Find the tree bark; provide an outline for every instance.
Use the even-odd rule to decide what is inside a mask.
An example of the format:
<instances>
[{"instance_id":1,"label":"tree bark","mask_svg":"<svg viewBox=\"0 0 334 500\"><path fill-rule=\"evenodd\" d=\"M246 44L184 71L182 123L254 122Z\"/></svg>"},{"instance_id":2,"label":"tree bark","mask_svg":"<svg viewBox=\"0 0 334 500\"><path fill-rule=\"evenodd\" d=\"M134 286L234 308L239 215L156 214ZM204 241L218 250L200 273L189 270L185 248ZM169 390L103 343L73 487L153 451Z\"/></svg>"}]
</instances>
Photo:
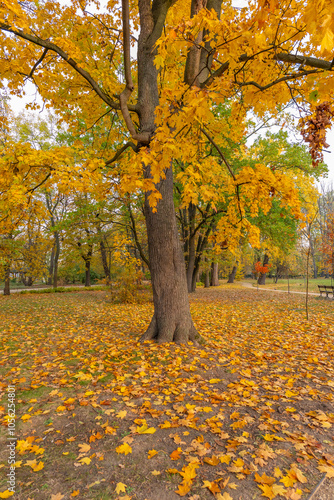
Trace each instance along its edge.
<instances>
[{"instance_id":1,"label":"tree bark","mask_svg":"<svg viewBox=\"0 0 334 500\"><path fill-rule=\"evenodd\" d=\"M210 269L206 269L205 274L205 279L204 284L205 288L209 288L210 286Z\"/></svg>"},{"instance_id":2,"label":"tree bark","mask_svg":"<svg viewBox=\"0 0 334 500\"><path fill-rule=\"evenodd\" d=\"M162 196L157 206L157 210L154 214L149 204L149 192L145 194L145 215L148 241L151 278L153 291L154 313L148 329L142 337L141 341L155 339L158 343L169 342L186 343L199 337L194 326L190 312L184 257L177 229L173 195L173 174L171 157L170 168L165 172L166 178L161 180L156 186ZM159 103L158 78L158 71L154 64L154 60L156 53L155 43L161 34L166 16L170 3L162 0L139 0L140 31L138 43L138 106L141 135L151 137L155 130L155 110ZM151 168L147 167L143 169L145 178L151 178ZM148 146L139 142L138 146Z\"/></svg>"},{"instance_id":3,"label":"tree bark","mask_svg":"<svg viewBox=\"0 0 334 500\"><path fill-rule=\"evenodd\" d=\"M149 193L145 196L145 211L148 241L150 268L153 292L154 312L150 325L141 339L142 341L154 339L159 343L168 342L186 343L190 341L195 342L199 337L191 317L188 296L184 257L177 229L173 196L173 171L170 167L166 172L166 179L162 180L158 187L163 197L158 204L156 213L153 213L148 201Z\"/></svg>"},{"instance_id":4,"label":"tree bark","mask_svg":"<svg viewBox=\"0 0 334 500\"><path fill-rule=\"evenodd\" d=\"M236 274L238 266L238 263L236 263L233 267L233 268L230 274L229 275L227 283L232 283L233 285Z\"/></svg>"},{"instance_id":5,"label":"tree bark","mask_svg":"<svg viewBox=\"0 0 334 500\"><path fill-rule=\"evenodd\" d=\"M188 293L195 292L196 284L194 288L194 282L193 277L195 268L196 250L194 229L195 223L196 205L190 204L187 210L188 214L187 223L188 221L189 227L187 228L188 238L188 250L187 267L186 271L187 275L187 279Z\"/></svg>"},{"instance_id":6,"label":"tree bark","mask_svg":"<svg viewBox=\"0 0 334 500\"><path fill-rule=\"evenodd\" d=\"M90 287L91 285L91 280L90 271L91 263L90 259L86 259L85 262L85 287Z\"/></svg>"},{"instance_id":7,"label":"tree bark","mask_svg":"<svg viewBox=\"0 0 334 500\"><path fill-rule=\"evenodd\" d=\"M8 264L5 269L4 286L4 295L10 296L10 267Z\"/></svg>"},{"instance_id":8,"label":"tree bark","mask_svg":"<svg viewBox=\"0 0 334 500\"><path fill-rule=\"evenodd\" d=\"M50 257L49 274L47 282L48 285L52 285L53 284L54 268L54 263L55 249L55 245L53 245Z\"/></svg>"},{"instance_id":9,"label":"tree bark","mask_svg":"<svg viewBox=\"0 0 334 500\"><path fill-rule=\"evenodd\" d=\"M54 260L53 279L53 287L57 289L58 279L58 267L60 251L60 243L59 232L55 231L54 235L55 239L55 249Z\"/></svg>"},{"instance_id":10,"label":"tree bark","mask_svg":"<svg viewBox=\"0 0 334 500\"><path fill-rule=\"evenodd\" d=\"M106 279L107 284L111 283L110 282L110 269L108 265L106 247L104 242L102 233L99 234L100 240L100 250L102 263Z\"/></svg>"},{"instance_id":11,"label":"tree bark","mask_svg":"<svg viewBox=\"0 0 334 500\"><path fill-rule=\"evenodd\" d=\"M218 267L218 263L212 262L211 271L211 286L219 286L218 272L219 268Z\"/></svg>"}]
</instances>

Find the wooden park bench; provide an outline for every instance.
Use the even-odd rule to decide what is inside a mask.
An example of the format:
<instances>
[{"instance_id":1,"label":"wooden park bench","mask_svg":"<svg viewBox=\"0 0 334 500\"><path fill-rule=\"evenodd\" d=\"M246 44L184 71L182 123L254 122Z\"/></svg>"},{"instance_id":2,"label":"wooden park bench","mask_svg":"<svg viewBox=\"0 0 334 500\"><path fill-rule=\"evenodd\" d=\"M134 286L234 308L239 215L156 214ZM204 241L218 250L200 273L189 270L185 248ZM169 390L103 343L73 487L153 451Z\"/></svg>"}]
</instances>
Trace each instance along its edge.
<instances>
[{"instance_id":1,"label":"wooden park bench","mask_svg":"<svg viewBox=\"0 0 334 500\"><path fill-rule=\"evenodd\" d=\"M326 294L326 298L328 298L330 294L334 300L334 286L332 286L318 285L319 290L320 294L321 297L323 293Z\"/></svg>"}]
</instances>

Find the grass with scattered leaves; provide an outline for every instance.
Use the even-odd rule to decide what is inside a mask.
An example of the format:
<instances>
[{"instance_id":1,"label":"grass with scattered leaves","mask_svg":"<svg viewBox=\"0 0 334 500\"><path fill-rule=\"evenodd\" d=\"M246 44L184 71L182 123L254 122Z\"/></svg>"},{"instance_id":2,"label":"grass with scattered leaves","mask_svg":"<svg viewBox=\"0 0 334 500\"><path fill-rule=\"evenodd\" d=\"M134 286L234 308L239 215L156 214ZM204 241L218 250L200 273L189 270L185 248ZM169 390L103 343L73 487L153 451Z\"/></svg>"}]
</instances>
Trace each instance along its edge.
<instances>
[{"instance_id":1,"label":"grass with scattered leaves","mask_svg":"<svg viewBox=\"0 0 334 500\"><path fill-rule=\"evenodd\" d=\"M172 500L182 497L194 500L219 499L230 500L268 498L305 499L322 476L334 477L334 365L334 302L310 298L310 321L305 321L304 298L241 288L237 285L225 285L214 289L202 289L190 297L194 322L206 341L201 347L173 345L139 344L138 339L149 323L153 308L148 291L146 302L129 305L114 305L105 291L1 297L0 302L0 368L2 397L1 408L2 415L0 464L3 474L0 483L0 498L7 498L8 449L8 385L15 386L16 418L16 472L15 500L107 499Z\"/></svg>"}]
</instances>

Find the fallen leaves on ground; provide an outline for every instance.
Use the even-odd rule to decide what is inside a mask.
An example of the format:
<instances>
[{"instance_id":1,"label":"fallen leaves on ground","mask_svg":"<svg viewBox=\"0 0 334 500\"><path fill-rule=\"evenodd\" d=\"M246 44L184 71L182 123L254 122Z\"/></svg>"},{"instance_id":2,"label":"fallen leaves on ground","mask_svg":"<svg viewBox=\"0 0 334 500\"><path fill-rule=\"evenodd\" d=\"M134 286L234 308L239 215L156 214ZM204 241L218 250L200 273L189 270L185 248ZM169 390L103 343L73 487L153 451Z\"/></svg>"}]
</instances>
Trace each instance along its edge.
<instances>
[{"instance_id":1,"label":"fallen leaves on ground","mask_svg":"<svg viewBox=\"0 0 334 500\"><path fill-rule=\"evenodd\" d=\"M163 490L171 498L182 497L225 500L254 497L304 499L323 475L334 478L333 400L334 376L334 302L310 299L310 322L305 321L303 299L249 290L220 287L197 292L192 298L192 313L195 323L205 340L202 346L157 345L152 343L139 344L138 340L150 321L152 306L149 300L138 305L116 305L109 302L105 292L62 294L2 298L0 317L1 340L0 363L3 396L1 406L3 443L7 442L6 387L13 384L16 389L16 467L20 467L16 485L18 498L59 499L67 496L93 499L103 492L110 497L155 500ZM6 451L3 445L0 460L4 470L8 467ZM8 498L10 494L3 484L0 498Z\"/></svg>"}]
</instances>

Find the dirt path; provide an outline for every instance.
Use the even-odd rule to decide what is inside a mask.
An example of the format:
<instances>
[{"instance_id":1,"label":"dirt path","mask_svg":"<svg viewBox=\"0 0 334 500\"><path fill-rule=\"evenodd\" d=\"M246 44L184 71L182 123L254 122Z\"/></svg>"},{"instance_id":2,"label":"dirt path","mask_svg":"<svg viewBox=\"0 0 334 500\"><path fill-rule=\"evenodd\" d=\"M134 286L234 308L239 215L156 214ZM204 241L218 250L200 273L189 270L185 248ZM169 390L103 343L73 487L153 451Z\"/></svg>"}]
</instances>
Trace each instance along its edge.
<instances>
[{"instance_id":1,"label":"dirt path","mask_svg":"<svg viewBox=\"0 0 334 500\"><path fill-rule=\"evenodd\" d=\"M286 290L281 290L269 288L262 288L262 286L258 287L260 288L254 287L251 283L245 282L240 282L241 285L248 288L251 288L258 291L267 291L279 293L283 293L298 294L305 295L306 293L307 292L291 291L290 289L290 292ZM319 293L309 292L309 295L315 296L319 296Z\"/></svg>"}]
</instances>

